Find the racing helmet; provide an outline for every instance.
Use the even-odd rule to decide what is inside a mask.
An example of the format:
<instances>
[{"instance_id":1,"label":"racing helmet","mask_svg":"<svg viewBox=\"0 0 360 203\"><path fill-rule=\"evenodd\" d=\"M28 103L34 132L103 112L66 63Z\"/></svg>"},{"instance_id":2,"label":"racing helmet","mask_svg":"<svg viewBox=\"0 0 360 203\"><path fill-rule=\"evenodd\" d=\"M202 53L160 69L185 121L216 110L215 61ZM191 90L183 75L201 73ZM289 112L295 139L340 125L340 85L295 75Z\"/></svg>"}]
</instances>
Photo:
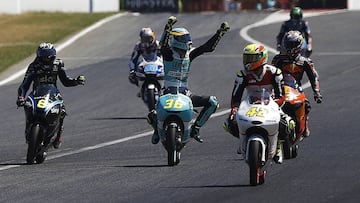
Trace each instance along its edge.
<instances>
[{"instance_id":1,"label":"racing helmet","mask_svg":"<svg viewBox=\"0 0 360 203\"><path fill-rule=\"evenodd\" d=\"M155 34L152 30L151 28L142 28L140 32L140 49L142 50L143 54L149 54L149 55L156 51L155 38Z\"/></svg>"},{"instance_id":2,"label":"racing helmet","mask_svg":"<svg viewBox=\"0 0 360 203\"><path fill-rule=\"evenodd\" d=\"M170 45L173 49L174 48L180 49L185 51L190 50L192 43L191 35L190 34L187 29L183 28L174 28L170 33L170 41L169 39Z\"/></svg>"},{"instance_id":3,"label":"racing helmet","mask_svg":"<svg viewBox=\"0 0 360 203\"><path fill-rule=\"evenodd\" d=\"M302 9L299 7L293 7L290 12L290 18L293 19L302 19L303 15L302 13Z\"/></svg>"},{"instance_id":4,"label":"racing helmet","mask_svg":"<svg viewBox=\"0 0 360 203\"><path fill-rule=\"evenodd\" d=\"M54 61L56 57L56 50L53 44L45 42L44 42L40 44L37 49L37 57L40 61L42 63L45 65L49 65L53 64Z\"/></svg>"},{"instance_id":5,"label":"racing helmet","mask_svg":"<svg viewBox=\"0 0 360 203\"><path fill-rule=\"evenodd\" d=\"M254 44L250 44L246 46L243 51L243 62L246 71L252 71L257 69L263 65L267 63L268 57L268 52L264 45Z\"/></svg>"},{"instance_id":6,"label":"racing helmet","mask_svg":"<svg viewBox=\"0 0 360 203\"><path fill-rule=\"evenodd\" d=\"M302 51L303 46L304 42L304 39L300 31L291 31L287 32L284 36L282 41L283 41L282 43L286 51L287 55L294 57L298 56Z\"/></svg>"},{"instance_id":7,"label":"racing helmet","mask_svg":"<svg viewBox=\"0 0 360 203\"><path fill-rule=\"evenodd\" d=\"M155 41L155 34L152 30L151 28L142 28L139 35L140 37L140 39L141 43L145 43L149 45L152 45Z\"/></svg>"}]
</instances>

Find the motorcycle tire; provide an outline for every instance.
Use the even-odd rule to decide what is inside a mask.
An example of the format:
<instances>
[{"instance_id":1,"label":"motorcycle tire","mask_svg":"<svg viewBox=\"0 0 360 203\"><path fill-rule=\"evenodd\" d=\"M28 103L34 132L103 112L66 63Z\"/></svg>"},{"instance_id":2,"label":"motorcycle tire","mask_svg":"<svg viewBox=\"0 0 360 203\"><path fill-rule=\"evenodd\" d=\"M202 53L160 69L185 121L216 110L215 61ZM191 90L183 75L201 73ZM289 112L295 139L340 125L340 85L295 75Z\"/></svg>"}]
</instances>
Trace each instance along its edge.
<instances>
[{"instance_id":1,"label":"motorcycle tire","mask_svg":"<svg viewBox=\"0 0 360 203\"><path fill-rule=\"evenodd\" d=\"M176 158L175 165L178 165L180 162L180 157L181 153L177 151L176 154Z\"/></svg>"},{"instance_id":2,"label":"motorcycle tire","mask_svg":"<svg viewBox=\"0 0 360 203\"><path fill-rule=\"evenodd\" d=\"M289 134L285 136L285 138L283 142L283 146L284 158L286 159L290 159L295 158L297 154L296 154L295 150L296 146L297 145L293 144L296 138L296 133L294 128Z\"/></svg>"},{"instance_id":3,"label":"motorcycle tire","mask_svg":"<svg viewBox=\"0 0 360 203\"><path fill-rule=\"evenodd\" d=\"M46 152L41 152L43 153L38 154L35 159L37 164L40 164L44 162L46 158L47 154Z\"/></svg>"},{"instance_id":4,"label":"motorcycle tire","mask_svg":"<svg viewBox=\"0 0 360 203\"><path fill-rule=\"evenodd\" d=\"M155 97L155 90L153 89L148 89L147 92L148 101L147 102L149 110L150 111L154 109L155 109L155 102L156 104Z\"/></svg>"},{"instance_id":5,"label":"motorcycle tire","mask_svg":"<svg viewBox=\"0 0 360 203\"><path fill-rule=\"evenodd\" d=\"M298 146L299 148L298 144L295 144L292 148L292 158L296 158L298 154Z\"/></svg>"},{"instance_id":6,"label":"motorcycle tire","mask_svg":"<svg viewBox=\"0 0 360 203\"><path fill-rule=\"evenodd\" d=\"M166 142L167 147L166 147L168 155L168 166L172 166L176 165L177 159L176 142L176 137L177 129L176 124L170 124L167 129L167 133ZM179 158L178 162L180 162L180 156L177 158Z\"/></svg>"},{"instance_id":7,"label":"motorcycle tire","mask_svg":"<svg viewBox=\"0 0 360 203\"><path fill-rule=\"evenodd\" d=\"M257 141L251 141L249 144L248 159L248 163L250 171L250 176L249 174L250 181L250 185L253 186L259 185L264 183L264 178L261 172L262 168L261 170L261 144Z\"/></svg>"},{"instance_id":8,"label":"motorcycle tire","mask_svg":"<svg viewBox=\"0 0 360 203\"><path fill-rule=\"evenodd\" d=\"M34 125L31 130L30 133L28 140L28 144L27 157L26 162L27 160L27 164L33 164L38 151L39 146L38 141L38 140L40 136L40 126L38 125Z\"/></svg>"}]
</instances>

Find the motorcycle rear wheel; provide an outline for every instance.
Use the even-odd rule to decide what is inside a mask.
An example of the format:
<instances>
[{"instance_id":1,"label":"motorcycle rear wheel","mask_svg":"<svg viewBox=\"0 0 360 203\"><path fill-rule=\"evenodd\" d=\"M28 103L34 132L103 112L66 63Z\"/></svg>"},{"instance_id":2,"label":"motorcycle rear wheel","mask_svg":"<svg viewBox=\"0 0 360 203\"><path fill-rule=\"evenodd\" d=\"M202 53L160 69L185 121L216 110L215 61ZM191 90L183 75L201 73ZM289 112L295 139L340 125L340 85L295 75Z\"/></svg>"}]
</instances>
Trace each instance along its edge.
<instances>
[{"instance_id":1,"label":"motorcycle rear wheel","mask_svg":"<svg viewBox=\"0 0 360 203\"><path fill-rule=\"evenodd\" d=\"M284 158L287 159L291 159L296 157L297 156L296 149L296 144L293 144L295 140L296 136L296 133L294 128L288 135L285 135L285 140L284 138L283 146Z\"/></svg>"}]
</instances>

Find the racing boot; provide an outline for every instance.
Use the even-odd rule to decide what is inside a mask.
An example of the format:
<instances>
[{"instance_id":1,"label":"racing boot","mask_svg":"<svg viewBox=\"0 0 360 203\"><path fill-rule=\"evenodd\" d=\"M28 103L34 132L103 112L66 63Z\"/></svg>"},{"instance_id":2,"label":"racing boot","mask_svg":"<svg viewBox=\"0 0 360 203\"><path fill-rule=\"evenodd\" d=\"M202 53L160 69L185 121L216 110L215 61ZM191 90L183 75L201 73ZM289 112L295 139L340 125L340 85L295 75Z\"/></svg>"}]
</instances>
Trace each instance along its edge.
<instances>
[{"instance_id":1,"label":"racing boot","mask_svg":"<svg viewBox=\"0 0 360 203\"><path fill-rule=\"evenodd\" d=\"M305 129L303 133L303 137L306 138L310 136L310 132L308 124L308 117L307 115L305 125Z\"/></svg>"},{"instance_id":2,"label":"racing boot","mask_svg":"<svg viewBox=\"0 0 360 203\"><path fill-rule=\"evenodd\" d=\"M239 146L237 150L237 154L241 155L241 159L244 160L245 160L245 156L246 142L245 136L239 136Z\"/></svg>"},{"instance_id":3,"label":"racing boot","mask_svg":"<svg viewBox=\"0 0 360 203\"><path fill-rule=\"evenodd\" d=\"M157 124L157 114L156 110L151 110L148 115L147 118L147 122L153 127L154 131L153 136L152 134L152 138L151 140L152 144L157 144L159 142L160 138L158 133Z\"/></svg>"},{"instance_id":4,"label":"racing boot","mask_svg":"<svg viewBox=\"0 0 360 203\"><path fill-rule=\"evenodd\" d=\"M56 137L52 144L55 149L58 149L61 145L62 141L61 136L63 132L64 128L63 125L64 119L66 115L65 107L63 106L61 110L60 117L60 127Z\"/></svg>"},{"instance_id":5,"label":"racing boot","mask_svg":"<svg viewBox=\"0 0 360 203\"><path fill-rule=\"evenodd\" d=\"M61 126L53 143L52 144L55 149L58 149L61 145L62 142L61 135L63 131L63 126Z\"/></svg>"},{"instance_id":6,"label":"racing boot","mask_svg":"<svg viewBox=\"0 0 360 203\"><path fill-rule=\"evenodd\" d=\"M281 164L283 161L283 155L282 146L282 142L279 138L277 141L276 153L274 157L273 158L274 162L278 164Z\"/></svg>"},{"instance_id":7,"label":"racing boot","mask_svg":"<svg viewBox=\"0 0 360 203\"><path fill-rule=\"evenodd\" d=\"M237 138L239 138L239 131L237 126L236 123L234 125L234 121L230 121L229 119L226 119L223 124L223 126L222 126L225 131L229 133L233 136Z\"/></svg>"},{"instance_id":8,"label":"racing boot","mask_svg":"<svg viewBox=\"0 0 360 203\"><path fill-rule=\"evenodd\" d=\"M200 136L200 132L199 134L200 127L194 124L193 124L191 128L190 137L194 138L195 140L201 143L203 143L203 140Z\"/></svg>"},{"instance_id":9,"label":"racing boot","mask_svg":"<svg viewBox=\"0 0 360 203\"><path fill-rule=\"evenodd\" d=\"M201 143L203 143L203 139L200 136L200 135L199 131L201 126L203 126L213 113L219 108L219 104L215 96L210 96L205 106L201 111L191 128L190 137L194 138L197 141Z\"/></svg>"}]
</instances>

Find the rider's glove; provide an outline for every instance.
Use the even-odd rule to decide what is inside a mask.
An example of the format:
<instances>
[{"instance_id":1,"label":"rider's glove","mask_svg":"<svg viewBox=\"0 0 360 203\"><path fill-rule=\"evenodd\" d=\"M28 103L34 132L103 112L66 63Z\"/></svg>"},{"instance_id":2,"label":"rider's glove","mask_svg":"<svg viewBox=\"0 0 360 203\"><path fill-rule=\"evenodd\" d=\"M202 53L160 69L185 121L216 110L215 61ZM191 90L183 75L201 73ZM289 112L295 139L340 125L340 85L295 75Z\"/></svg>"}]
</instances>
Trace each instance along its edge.
<instances>
[{"instance_id":1,"label":"rider's glove","mask_svg":"<svg viewBox=\"0 0 360 203\"><path fill-rule=\"evenodd\" d=\"M312 52L312 46L313 45L309 44L307 46L307 51Z\"/></svg>"},{"instance_id":2,"label":"rider's glove","mask_svg":"<svg viewBox=\"0 0 360 203\"><path fill-rule=\"evenodd\" d=\"M19 96L16 102L17 106L19 107L24 106L25 100L25 99L23 96Z\"/></svg>"},{"instance_id":3,"label":"rider's glove","mask_svg":"<svg viewBox=\"0 0 360 203\"><path fill-rule=\"evenodd\" d=\"M137 85L138 85L138 81L136 77L136 74L134 70L130 70L129 77L128 78L130 82L131 83Z\"/></svg>"},{"instance_id":4,"label":"rider's glove","mask_svg":"<svg viewBox=\"0 0 360 203\"><path fill-rule=\"evenodd\" d=\"M230 30L230 26L229 26L228 22L223 22L220 27L217 31L217 32L221 37L227 32Z\"/></svg>"},{"instance_id":5,"label":"rider's glove","mask_svg":"<svg viewBox=\"0 0 360 203\"><path fill-rule=\"evenodd\" d=\"M306 56L309 57L312 53L312 49L309 49L309 47L306 51Z\"/></svg>"},{"instance_id":6,"label":"rider's glove","mask_svg":"<svg viewBox=\"0 0 360 203\"><path fill-rule=\"evenodd\" d=\"M314 100L318 103L322 103L322 94L321 96L320 92L315 92L314 95Z\"/></svg>"},{"instance_id":7,"label":"rider's glove","mask_svg":"<svg viewBox=\"0 0 360 203\"><path fill-rule=\"evenodd\" d=\"M177 20L175 16L170 16L168 19L167 23L165 27L165 30L169 32L172 30L172 26L177 22Z\"/></svg>"},{"instance_id":8,"label":"rider's glove","mask_svg":"<svg viewBox=\"0 0 360 203\"><path fill-rule=\"evenodd\" d=\"M84 85L85 83L85 79L86 81L85 76L81 75L77 77L76 80L79 86L80 85Z\"/></svg>"},{"instance_id":9,"label":"rider's glove","mask_svg":"<svg viewBox=\"0 0 360 203\"><path fill-rule=\"evenodd\" d=\"M232 121L235 119L236 114L238 110L238 109L239 108L236 107L232 108L229 116L229 120Z\"/></svg>"},{"instance_id":10,"label":"rider's glove","mask_svg":"<svg viewBox=\"0 0 360 203\"><path fill-rule=\"evenodd\" d=\"M307 46L306 51L305 49L306 55L306 57L310 57L310 56L312 53L312 45L308 43Z\"/></svg>"}]
</instances>

